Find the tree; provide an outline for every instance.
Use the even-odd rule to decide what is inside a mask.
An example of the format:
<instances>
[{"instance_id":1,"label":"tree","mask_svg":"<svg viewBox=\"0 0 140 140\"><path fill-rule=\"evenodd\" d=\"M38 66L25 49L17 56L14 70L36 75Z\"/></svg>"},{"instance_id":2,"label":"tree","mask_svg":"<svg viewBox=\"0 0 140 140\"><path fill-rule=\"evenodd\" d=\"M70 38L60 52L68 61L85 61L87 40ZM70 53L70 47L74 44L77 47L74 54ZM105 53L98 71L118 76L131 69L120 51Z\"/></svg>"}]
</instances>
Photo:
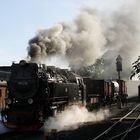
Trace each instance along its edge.
<instances>
[{"instance_id":1,"label":"tree","mask_svg":"<svg viewBox=\"0 0 140 140\"><path fill-rule=\"evenodd\" d=\"M92 77L96 79L100 79L103 71L104 60L101 58L102 59L97 59L95 63L89 66L81 68L77 71L77 75L78 74L82 76L88 77Z\"/></svg>"},{"instance_id":2,"label":"tree","mask_svg":"<svg viewBox=\"0 0 140 140\"><path fill-rule=\"evenodd\" d=\"M131 80L134 76L139 75L138 76L139 80L140 79L140 75L137 74L139 74L140 72L140 55L137 60L133 63L132 64L132 69L131 73L132 73L130 78Z\"/></svg>"}]
</instances>

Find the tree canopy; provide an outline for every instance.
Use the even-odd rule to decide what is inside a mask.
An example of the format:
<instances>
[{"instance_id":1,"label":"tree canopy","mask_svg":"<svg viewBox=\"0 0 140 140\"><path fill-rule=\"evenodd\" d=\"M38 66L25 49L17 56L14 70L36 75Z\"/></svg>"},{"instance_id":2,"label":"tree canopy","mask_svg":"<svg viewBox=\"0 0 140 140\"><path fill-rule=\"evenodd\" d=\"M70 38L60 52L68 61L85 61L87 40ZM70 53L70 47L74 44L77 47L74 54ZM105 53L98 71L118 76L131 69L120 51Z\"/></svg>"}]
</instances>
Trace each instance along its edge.
<instances>
[{"instance_id":1,"label":"tree canopy","mask_svg":"<svg viewBox=\"0 0 140 140\"><path fill-rule=\"evenodd\" d=\"M134 76L138 75L138 76L139 80L140 79L140 75L137 74L139 74L140 72L140 55L137 60L133 63L132 64L132 70L130 79L132 79Z\"/></svg>"},{"instance_id":2,"label":"tree canopy","mask_svg":"<svg viewBox=\"0 0 140 140\"><path fill-rule=\"evenodd\" d=\"M99 58L101 59L97 59L95 63L89 66L85 67L82 68L77 71L77 74L82 75L80 76L91 77L96 79L100 79L102 74L103 70L104 61L103 58Z\"/></svg>"}]
</instances>

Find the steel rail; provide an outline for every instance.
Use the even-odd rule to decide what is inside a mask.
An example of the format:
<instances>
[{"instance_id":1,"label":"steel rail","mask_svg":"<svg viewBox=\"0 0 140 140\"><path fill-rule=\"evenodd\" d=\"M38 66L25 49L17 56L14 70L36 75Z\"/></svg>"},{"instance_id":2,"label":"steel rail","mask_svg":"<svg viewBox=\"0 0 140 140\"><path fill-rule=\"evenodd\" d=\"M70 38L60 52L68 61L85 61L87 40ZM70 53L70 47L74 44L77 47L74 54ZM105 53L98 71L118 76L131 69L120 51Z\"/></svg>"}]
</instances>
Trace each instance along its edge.
<instances>
[{"instance_id":1,"label":"steel rail","mask_svg":"<svg viewBox=\"0 0 140 140\"><path fill-rule=\"evenodd\" d=\"M122 122L123 118L124 119L135 111L140 105L139 103L138 105L137 105L129 112L121 118L115 123L112 125L107 129L103 132L93 139L91 140L96 140L103 136L104 135L110 132L113 128L114 127L121 122Z\"/></svg>"},{"instance_id":2,"label":"steel rail","mask_svg":"<svg viewBox=\"0 0 140 140\"><path fill-rule=\"evenodd\" d=\"M140 124L136 126L130 129L129 129L128 129L123 132L119 134L114 136L107 140L111 140L115 139L128 132L128 131L129 130L129 132L131 132L140 127Z\"/></svg>"},{"instance_id":3,"label":"steel rail","mask_svg":"<svg viewBox=\"0 0 140 140\"><path fill-rule=\"evenodd\" d=\"M140 117L140 113L138 116L139 117L137 117L129 128L127 132L125 134L120 140L124 140L129 133L131 129L131 127L132 129Z\"/></svg>"}]
</instances>

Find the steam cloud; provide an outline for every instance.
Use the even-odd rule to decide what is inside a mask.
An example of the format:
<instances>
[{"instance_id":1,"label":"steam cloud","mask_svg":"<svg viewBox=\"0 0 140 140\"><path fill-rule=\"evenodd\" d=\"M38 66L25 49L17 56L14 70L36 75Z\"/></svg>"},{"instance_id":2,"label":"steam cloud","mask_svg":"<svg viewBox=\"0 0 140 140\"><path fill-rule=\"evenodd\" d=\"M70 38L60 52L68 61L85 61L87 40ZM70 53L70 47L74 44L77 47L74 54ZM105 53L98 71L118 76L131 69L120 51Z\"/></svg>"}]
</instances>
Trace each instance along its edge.
<instances>
[{"instance_id":1,"label":"steam cloud","mask_svg":"<svg viewBox=\"0 0 140 140\"><path fill-rule=\"evenodd\" d=\"M59 131L73 129L75 129L79 127L79 125L80 125L86 122L92 122L99 121L103 120L110 115L109 110L102 110L102 109L99 111L95 113L91 112L88 112L86 108L84 107L81 108L75 105L74 105L70 107L66 109L66 110L59 114L55 117L50 117L46 122L44 127L45 131L49 131L53 129L57 129L55 130Z\"/></svg>"},{"instance_id":2,"label":"steam cloud","mask_svg":"<svg viewBox=\"0 0 140 140\"><path fill-rule=\"evenodd\" d=\"M76 19L73 24L66 23L62 23L55 26L49 29L39 31L35 38L31 39L29 42L28 53L31 58L31 61L39 61L48 57L56 55L60 55L65 56L69 63L70 67L74 68L78 68L92 64L93 64L98 57L102 56L102 50L105 44L105 39L103 35L99 20L98 20L93 12L84 9Z\"/></svg>"},{"instance_id":3,"label":"steam cloud","mask_svg":"<svg viewBox=\"0 0 140 140\"><path fill-rule=\"evenodd\" d=\"M49 29L39 30L37 34L34 38L29 41L28 54L32 61L39 62L48 58L56 56L61 56L68 61L70 67L74 69L78 69L84 66L88 66L89 65L94 64L97 58L103 58L105 63L103 77L106 78L116 78L116 56L121 55L123 59L123 78L128 78L130 73L131 67L131 63L136 59L139 54L140 50L139 44L140 44L139 34L140 34L139 28L140 22L139 17L140 9L139 4L140 6L140 1L134 0L133 4L124 6L116 12L112 13L108 17L102 14L98 14L99 11L89 8L83 9L73 22L74 23L61 23L50 28Z\"/></svg>"},{"instance_id":4,"label":"steam cloud","mask_svg":"<svg viewBox=\"0 0 140 140\"><path fill-rule=\"evenodd\" d=\"M139 54L140 50L139 43L140 45L140 38L139 40L140 30L139 26L140 24L139 14L140 12L140 1L136 0L134 0L134 3L130 6L127 5L127 7L125 6L121 8L119 13L114 13L111 17L110 21L112 22L106 29L105 35L107 40L108 40L106 46L107 52L102 56L105 61L105 66L104 73L103 73L105 78L112 78L116 77L115 66L116 61L115 59L118 55L119 53L122 57L123 61L123 69L122 74L123 78L127 78L130 77L130 73L132 66L132 62L134 62Z\"/></svg>"}]
</instances>

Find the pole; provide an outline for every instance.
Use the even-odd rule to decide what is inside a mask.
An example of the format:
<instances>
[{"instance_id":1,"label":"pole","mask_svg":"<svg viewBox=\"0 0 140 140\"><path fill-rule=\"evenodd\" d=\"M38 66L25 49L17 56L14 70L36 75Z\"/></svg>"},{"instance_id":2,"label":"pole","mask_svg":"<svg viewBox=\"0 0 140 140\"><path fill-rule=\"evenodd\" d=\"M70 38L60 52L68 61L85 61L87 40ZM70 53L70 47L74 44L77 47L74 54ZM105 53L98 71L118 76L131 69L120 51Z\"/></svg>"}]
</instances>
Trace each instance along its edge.
<instances>
[{"instance_id":1,"label":"pole","mask_svg":"<svg viewBox=\"0 0 140 140\"><path fill-rule=\"evenodd\" d=\"M120 71L118 71L118 79L120 80L121 79L120 76Z\"/></svg>"}]
</instances>

